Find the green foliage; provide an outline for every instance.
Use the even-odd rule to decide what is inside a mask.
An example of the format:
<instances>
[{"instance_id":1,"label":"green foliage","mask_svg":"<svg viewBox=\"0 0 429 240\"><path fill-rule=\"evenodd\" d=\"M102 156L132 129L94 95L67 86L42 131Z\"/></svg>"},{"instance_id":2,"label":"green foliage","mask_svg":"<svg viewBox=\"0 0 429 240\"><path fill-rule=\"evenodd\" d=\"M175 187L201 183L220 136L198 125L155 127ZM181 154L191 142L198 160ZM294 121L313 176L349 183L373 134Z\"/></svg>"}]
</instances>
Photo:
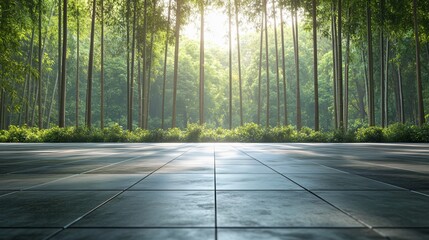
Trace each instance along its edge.
<instances>
[{"instance_id":1,"label":"green foliage","mask_svg":"<svg viewBox=\"0 0 429 240\"><path fill-rule=\"evenodd\" d=\"M383 142L384 138L383 134L383 130L381 127L377 127L373 126L374 127L362 128L358 129L356 133L356 141L361 142Z\"/></svg>"},{"instance_id":2,"label":"green foliage","mask_svg":"<svg viewBox=\"0 0 429 240\"><path fill-rule=\"evenodd\" d=\"M376 127L362 127L355 130L351 130L347 131L339 129L328 132L318 131L305 127L298 131L292 126L281 126L270 128L263 127L254 123L249 123L234 129L210 128L196 124L190 124L187 129L182 130L178 128L146 130L138 128L133 131L123 130L120 125L114 124L109 127L104 129L80 127L70 127L62 128L56 127L40 130L37 128L10 126L8 130L0 130L0 142L429 142L429 124L425 124L421 127L409 124L393 124L386 128Z\"/></svg>"}]
</instances>

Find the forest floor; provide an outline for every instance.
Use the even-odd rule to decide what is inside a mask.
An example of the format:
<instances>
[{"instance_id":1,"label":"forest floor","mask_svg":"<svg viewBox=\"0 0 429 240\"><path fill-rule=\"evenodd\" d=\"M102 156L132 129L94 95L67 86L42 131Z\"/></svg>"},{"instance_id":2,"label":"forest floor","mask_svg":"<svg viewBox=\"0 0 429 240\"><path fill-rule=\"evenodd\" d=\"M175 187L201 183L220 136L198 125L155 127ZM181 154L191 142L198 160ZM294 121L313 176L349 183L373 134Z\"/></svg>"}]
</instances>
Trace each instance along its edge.
<instances>
[{"instance_id":1,"label":"forest floor","mask_svg":"<svg viewBox=\"0 0 429 240\"><path fill-rule=\"evenodd\" d=\"M308 144L180 143L113 144L74 143L70 144L0 144L0 239L206 239L387 239L429 239L429 144Z\"/></svg>"}]
</instances>

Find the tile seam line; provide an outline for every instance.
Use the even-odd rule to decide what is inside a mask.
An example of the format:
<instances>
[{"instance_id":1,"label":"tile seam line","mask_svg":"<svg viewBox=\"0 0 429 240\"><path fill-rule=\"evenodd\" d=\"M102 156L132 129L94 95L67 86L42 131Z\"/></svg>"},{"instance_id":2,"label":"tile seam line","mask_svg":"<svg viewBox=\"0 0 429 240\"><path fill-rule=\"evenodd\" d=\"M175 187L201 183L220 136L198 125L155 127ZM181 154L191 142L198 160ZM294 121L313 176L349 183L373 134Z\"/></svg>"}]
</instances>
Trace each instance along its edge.
<instances>
[{"instance_id":1,"label":"tile seam line","mask_svg":"<svg viewBox=\"0 0 429 240\"><path fill-rule=\"evenodd\" d=\"M188 152L193 148L195 148L195 146L191 146L193 147L190 147L179 155L174 158L145 176L141 179L127 188L118 192L111 197L107 199L92 209L88 211L79 217L75 219L66 225L61 228L60 230L45 238L44 240L48 240L54 237L64 230L69 228L71 226L90 214L96 210L100 208L117 197L133 187L161 168ZM179 145L183 147L184 144Z\"/></svg>"},{"instance_id":2,"label":"tile seam line","mask_svg":"<svg viewBox=\"0 0 429 240\"><path fill-rule=\"evenodd\" d=\"M372 230L378 234L380 235L379 233L373 230L373 227L372 226L357 218L338 207L327 201L310 190L301 185L289 178L283 174L275 170L269 166L263 163L259 160L255 158L243 151L239 149L238 149L234 146L233 146L235 149L243 153L257 161L261 162L260 163L274 171L287 179L299 186L317 198L321 200L326 203L332 207L333 207L347 216L348 216L359 223Z\"/></svg>"},{"instance_id":3,"label":"tile seam line","mask_svg":"<svg viewBox=\"0 0 429 240\"><path fill-rule=\"evenodd\" d=\"M218 240L218 227L217 210L217 180L216 163L216 143L213 143L213 153L214 171L214 195L215 219L215 240Z\"/></svg>"}]
</instances>

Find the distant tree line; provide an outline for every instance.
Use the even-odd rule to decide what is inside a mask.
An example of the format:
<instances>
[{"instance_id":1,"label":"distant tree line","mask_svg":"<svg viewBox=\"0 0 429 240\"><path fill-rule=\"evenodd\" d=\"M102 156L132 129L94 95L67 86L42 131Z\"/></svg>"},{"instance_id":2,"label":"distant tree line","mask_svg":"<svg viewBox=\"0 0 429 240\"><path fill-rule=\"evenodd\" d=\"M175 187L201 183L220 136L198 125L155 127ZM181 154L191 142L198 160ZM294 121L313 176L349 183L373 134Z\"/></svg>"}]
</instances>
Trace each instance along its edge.
<instances>
[{"instance_id":1,"label":"distant tree line","mask_svg":"<svg viewBox=\"0 0 429 240\"><path fill-rule=\"evenodd\" d=\"M6 129L11 125L27 125L42 128L74 126L103 127L118 123L126 129L186 128L188 123L197 123L211 127L233 128L251 122L268 127L294 125L298 129L310 127L317 131L335 129L345 130L364 125L385 127L395 122L423 125L429 104L428 87L429 67L429 0L364 0L135 0L6 0L0 3L0 129ZM205 32L205 13L213 9L219 9L228 15L228 26L224 30L228 37L228 48L207 44ZM192 19L199 21L200 41L185 38L180 30ZM241 29L244 22L256 31L243 33Z\"/></svg>"}]
</instances>

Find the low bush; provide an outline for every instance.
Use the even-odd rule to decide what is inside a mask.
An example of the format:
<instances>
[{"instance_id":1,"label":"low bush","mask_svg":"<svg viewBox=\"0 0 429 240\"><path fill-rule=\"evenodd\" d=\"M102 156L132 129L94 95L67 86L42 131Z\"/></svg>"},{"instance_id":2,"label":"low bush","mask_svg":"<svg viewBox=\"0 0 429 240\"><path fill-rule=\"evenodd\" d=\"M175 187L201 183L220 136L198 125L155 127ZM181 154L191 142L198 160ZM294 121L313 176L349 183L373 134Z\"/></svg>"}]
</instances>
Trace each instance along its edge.
<instances>
[{"instance_id":1,"label":"low bush","mask_svg":"<svg viewBox=\"0 0 429 240\"><path fill-rule=\"evenodd\" d=\"M104 129L80 127L69 127L63 128L55 127L40 130L37 128L24 126L20 127L15 126L11 126L6 130L0 130L0 142L429 142L429 124L419 126L398 123L390 125L386 128L376 127L365 127L351 128L347 131L340 129L327 132L321 131L315 131L308 127L304 127L298 131L292 126L263 127L254 123L248 123L234 129L210 128L196 124L189 124L188 128L182 130L178 128L146 130L138 128L132 131L125 130L116 123Z\"/></svg>"}]
</instances>

